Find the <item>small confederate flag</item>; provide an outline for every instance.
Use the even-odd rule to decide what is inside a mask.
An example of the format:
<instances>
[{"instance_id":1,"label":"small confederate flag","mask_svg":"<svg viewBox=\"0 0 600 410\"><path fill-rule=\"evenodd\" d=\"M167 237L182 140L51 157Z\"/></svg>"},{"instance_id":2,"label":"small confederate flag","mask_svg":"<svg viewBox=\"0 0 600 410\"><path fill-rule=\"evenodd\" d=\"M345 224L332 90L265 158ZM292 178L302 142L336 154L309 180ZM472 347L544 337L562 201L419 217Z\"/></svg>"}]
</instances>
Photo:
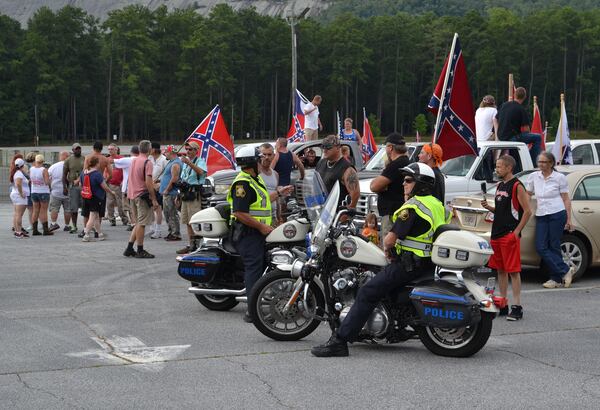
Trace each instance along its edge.
<instances>
[{"instance_id":1,"label":"small confederate flag","mask_svg":"<svg viewBox=\"0 0 600 410\"><path fill-rule=\"evenodd\" d=\"M197 127L187 139L186 142L196 141L200 147L200 151L199 156L206 161L209 175L221 169L235 169L236 165L234 155L234 147L222 117L220 107L217 105Z\"/></svg>"},{"instance_id":2,"label":"small confederate flag","mask_svg":"<svg viewBox=\"0 0 600 410\"><path fill-rule=\"evenodd\" d=\"M368 161L374 154L376 152L377 148L366 113L365 108L363 108L363 118L364 116L363 125L362 148L362 153L364 162Z\"/></svg>"},{"instance_id":3,"label":"small confederate flag","mask_svg":"<svg viewBox=\"0 0 600 410\"><path fill-rule=\"evenodd\" d=\"M475 134L475 118L471 93L468 84L466 69L457 33L455 34L453 47L445 63L434 92L427 109L438 116L434 133L433 141L442 147L445 160L464 155L478 155Z\"/></svg>"},{"instance_id":4,"label":"small confederate flag","mask_svg":"<svg viewBox=\"0 0 600 410\"><path fill-rule=\"evenodd\" d=\"M542 136L541 147L542 151L545 151L545 140L544 131L542 127L541 117L539 109L537 102L537 98L538 97L534 96L533 113L533 119L531 129L531 133L538 134Z\"/></svg>"},{"instance_id":5,"label":"small confederate flag","mask_svg":"<svg viewBox=\"0 0 600 410\"><path fill-rule=\"evenodd\" d=\"M288 142L305 142L305 134L304 130L305 122L305 116L303 110L303 106L309 102L307 98L298 90L296 90L295 101L295 111L292 117L292 123L288 132L287 136Z\"/></svg>"}]
</instances>

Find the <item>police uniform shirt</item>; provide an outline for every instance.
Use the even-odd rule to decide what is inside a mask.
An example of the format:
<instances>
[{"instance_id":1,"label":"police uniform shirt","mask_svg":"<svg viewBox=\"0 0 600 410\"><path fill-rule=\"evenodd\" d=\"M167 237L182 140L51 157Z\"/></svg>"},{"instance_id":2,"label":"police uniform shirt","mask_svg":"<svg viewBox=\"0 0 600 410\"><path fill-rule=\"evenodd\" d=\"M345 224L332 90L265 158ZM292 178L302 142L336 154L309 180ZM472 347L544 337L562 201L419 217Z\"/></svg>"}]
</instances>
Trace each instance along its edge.
<instances>
[{"instance_id":1,"label":"police uniform shirt","mask_svg":"<svg viewBox=\"0 0 600 410\"><path fill-rule=\"evenodd\" d=\"M241 212L250 213L250 205L256 201L257 199L255 190L251 187L249 181L236 181L232 187L232 212ZM254 178L257 183L259 183L256 178Z\"/></svg>"},{"instance_id":2,"label":"police uniform shirt","mask_svg":"<svg viewBox=\"0 0 600 410\"><path fill-rule=\"evenodd\" d=\"M408 236L416 237L423 234L429 230L430 226L428 222L417 214L414 209L409 208L400 212L391 230L393 232L397 235L398 239L403 239Z\"/></svg>"}]
</instances>

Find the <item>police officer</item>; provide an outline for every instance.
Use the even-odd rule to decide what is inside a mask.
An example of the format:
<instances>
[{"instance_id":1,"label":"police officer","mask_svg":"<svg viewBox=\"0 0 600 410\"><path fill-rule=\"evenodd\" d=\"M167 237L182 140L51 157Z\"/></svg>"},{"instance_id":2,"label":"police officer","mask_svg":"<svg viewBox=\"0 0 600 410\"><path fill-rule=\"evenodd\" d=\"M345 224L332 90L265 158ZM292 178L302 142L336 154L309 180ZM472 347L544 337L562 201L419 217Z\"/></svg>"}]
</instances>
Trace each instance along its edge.
<instances>
[{"instance_id":1,"label":"police officer","mask_svg":"<svg viewBox=\"0 0 600 410\"><path fill-rule=\"evenodd\" d=\"M264 182L258 171L258 164L261 158L259 150L252 147L246 147L241 149L236 156L236 162L242 169L231 185L227 198L231 208L231 224L233 244L242 258L244 265L244 278L247 295L250 295L253 286L263 273L265 256L265 238L273 229L271 225L272 219L271 202L282 196L291 194L293 186L278 187L275 192L269 193ZM244 316L244 321L249 323L253 320L247 311Z\"/></svg>"},{"instance_id":2,"label":"police officer","mask_svg":"<svg viewBox=\"0 0 600 410\"><path fill-rule=\"evenodd\" d=\"M439 226L449 223L450 215L439 200L431 195L436 177L431 167L422 163L413 163L400 170L406 174L404 181L404 190L406 201L392 216L393 227L384 239L384 249L391 263L359 290L356 300L339 328L332 335L327 343L312 348L311 353L317 357L348 356L347 342L354 342L379 301L392 290L404 285L424 273L433 272L433 265L430 258L434 232Z\"/></svg>"}]
</instances>

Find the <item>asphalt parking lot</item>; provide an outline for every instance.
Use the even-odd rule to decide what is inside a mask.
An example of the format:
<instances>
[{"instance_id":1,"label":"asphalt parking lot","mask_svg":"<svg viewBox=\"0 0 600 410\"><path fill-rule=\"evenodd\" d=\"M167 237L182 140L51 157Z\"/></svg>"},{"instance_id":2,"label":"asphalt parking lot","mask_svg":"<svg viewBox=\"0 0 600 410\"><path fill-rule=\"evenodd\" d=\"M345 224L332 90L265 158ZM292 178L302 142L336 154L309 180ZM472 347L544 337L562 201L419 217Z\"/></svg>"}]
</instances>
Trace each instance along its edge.
<instances>
[{"instance_id":1,"label":"asphalt parking lot","mask_svg":"<svg viewBox=\"0 0 600 410\"><path fill-rule=\"evenodd\" d=\"M480 353L469 359L440 358L430 353L417 340L386 346L352 345L349 358L318 359L311 356L308 349L329 337L325 324L303 341L285 343L272 341L242 321L242 305L229 312L207 312L187 290L187 284L176 275L175 250L182 244L146 239L146 248L157 256L155 260L138 260L122 257L128 234L122 226L106 227L108 241L83 243L75 236L59 231L55 236L15 240L10 231L12 210L9 204L0 204L0 409L188 408L319 409L410 408L598 408L600 392L600 270L592 271L569 289L547 290L540 287L545 275L537 271L524 271L524 321L495 320L491 339Z\"/></svg>"}]
</instances>

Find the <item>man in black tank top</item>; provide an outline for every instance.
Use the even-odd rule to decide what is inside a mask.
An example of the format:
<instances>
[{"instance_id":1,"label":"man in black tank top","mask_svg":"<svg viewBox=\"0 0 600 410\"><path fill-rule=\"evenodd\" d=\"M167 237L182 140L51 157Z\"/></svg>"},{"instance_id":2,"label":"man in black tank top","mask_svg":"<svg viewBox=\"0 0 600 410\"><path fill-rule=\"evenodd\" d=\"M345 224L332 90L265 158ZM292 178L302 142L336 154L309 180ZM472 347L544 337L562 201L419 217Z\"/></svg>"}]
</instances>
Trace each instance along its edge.
<instances>
[{"instance_id":1,"label":"man in black tank top","mask_svg":"<svg viewBox=\"0 0 600 410\"><path fill-rule=\"evenodd\" d=\"M329 193L337 180L340 184L340 195L338 205L339 207L348 194L351 199L348 208L355 208L360 195L360 187L357 173L353 166L347 161L343 157L341 153L341 145L336 135L329 135L322 141L323 157L317 165L316 170L320 175Z\"/></svg>"},{"instance_id":2,"label":"man in black tank top","mask_svg":"<svg viewBox=\"0 0 600 410\"><path fill-rule=\"evenodd\" d=\"M528 194L520 181L512 173L516 163L513 157L509 155L503 155L496 162L496 173L501 179L496 190L494 206L489 205L485 198L481 203L484 208L494 213L494 219L491 234L491 243L494 253L488 263L489 267L497 270L501 296L507 298L508 288L508 278L510 274L514 303L506 319L514 321L522 319L522 308L520 299L521 285L520 234L531 215ZM508 307L501 309L501 315L508 313Z\"/></svg>"}]
</instances>

